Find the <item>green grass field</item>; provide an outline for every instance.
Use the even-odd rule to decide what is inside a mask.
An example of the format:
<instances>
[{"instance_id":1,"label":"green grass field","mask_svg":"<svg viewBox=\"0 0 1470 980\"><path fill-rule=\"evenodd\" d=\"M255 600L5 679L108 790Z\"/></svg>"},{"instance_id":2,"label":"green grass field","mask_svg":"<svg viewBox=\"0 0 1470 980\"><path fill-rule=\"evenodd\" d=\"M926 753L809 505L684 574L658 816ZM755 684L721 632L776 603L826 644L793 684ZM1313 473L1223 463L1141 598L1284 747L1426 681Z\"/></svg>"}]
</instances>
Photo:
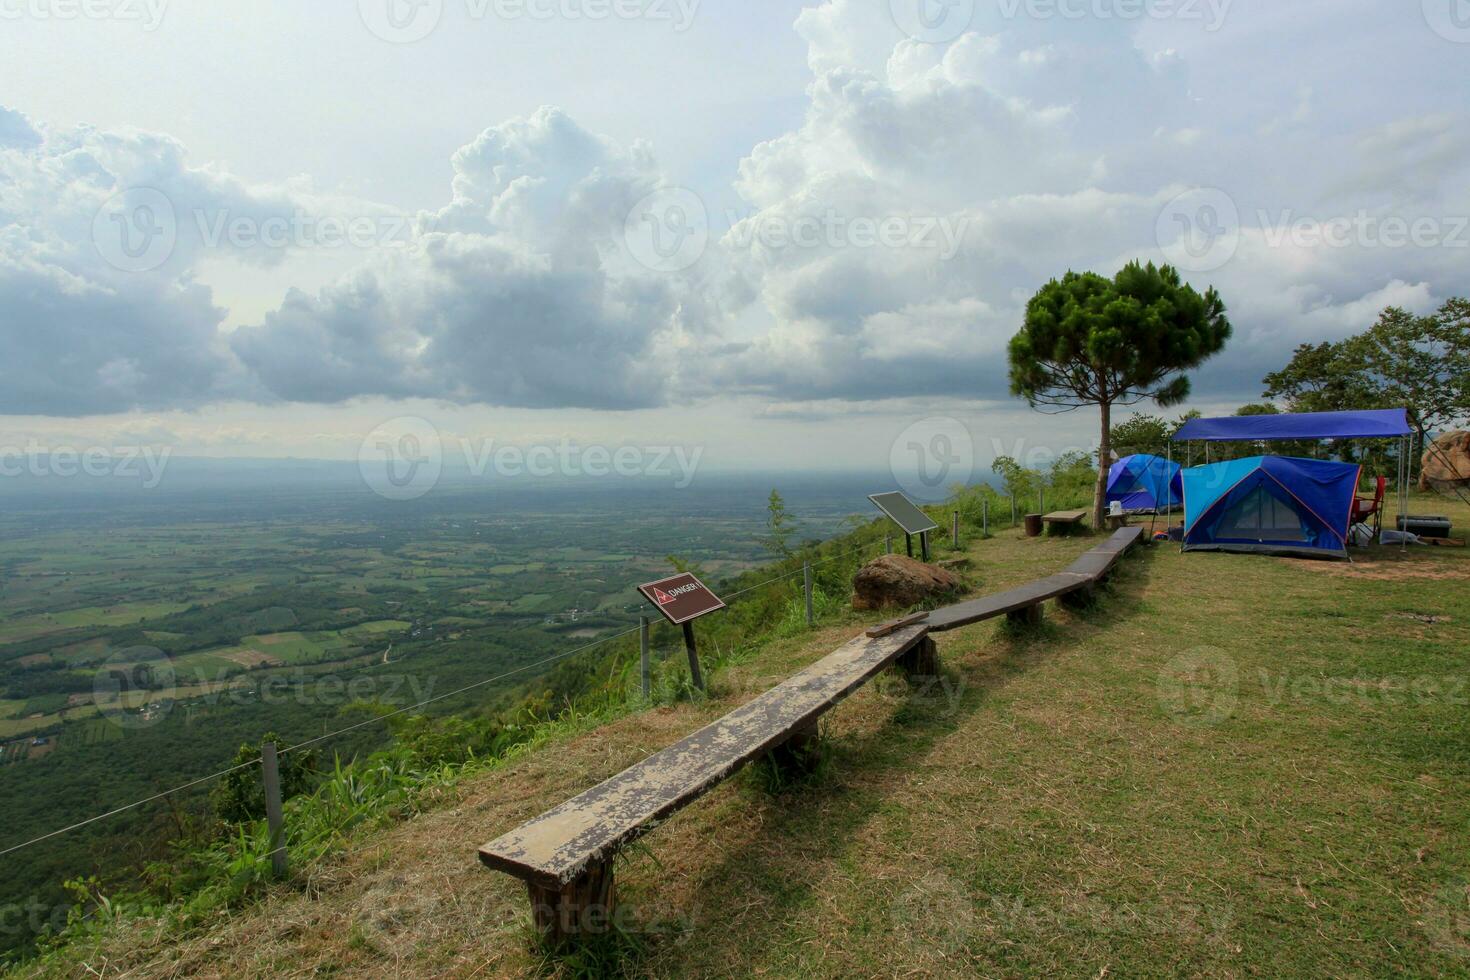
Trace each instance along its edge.
<instances>
[{"instance_id":1,"label":"green grass field","mask_svg":"<svg viewBox=\"0 0 1470 980\"><path fill-rule=\"evenodd\" d=\"M188 604L161 602L138 602L105 607L92 607L23 617L0 624L0 643L13 642L60 631L89 627L118 626L134 624L150 618L166 616L186 609Z\"/></svg>"},{"instance_id":2,"label":"green grass field","mask_svg":"<svg viewBox=\"0 0 1470 980\"><path fill-rule=\"evenodd\" d=\"M918 696L892 676L871 684L823 721L825 762L818 780L777 793L746 773L679 813L626 853L618 868L624 938L617 959L543 957L527 943L524 886L476 865L474 848L728 711L839 645L879 616L837 612L814 629L771 641L741 665L714 675L712 700L640 711L461 784L447 804L389 831L355 840L347 855L255 905L189 938L128 930L76 955L131 976L313 974L347 977L579 975L599 963L627 976L1470 976L1470 552L1456 548L1359 551L1353 564L1181 552L1163 544L1128 559L1094 609L1048 609L1044 625L1021 632L995 621L939 637L944 682ZM972 591L992 592L1058 570L1093 542L1086 538L1026 538L1006 527L992 541L966 543ZM1470 510L1434 502L1466 527Z\"/></svg>"}]
</instances>

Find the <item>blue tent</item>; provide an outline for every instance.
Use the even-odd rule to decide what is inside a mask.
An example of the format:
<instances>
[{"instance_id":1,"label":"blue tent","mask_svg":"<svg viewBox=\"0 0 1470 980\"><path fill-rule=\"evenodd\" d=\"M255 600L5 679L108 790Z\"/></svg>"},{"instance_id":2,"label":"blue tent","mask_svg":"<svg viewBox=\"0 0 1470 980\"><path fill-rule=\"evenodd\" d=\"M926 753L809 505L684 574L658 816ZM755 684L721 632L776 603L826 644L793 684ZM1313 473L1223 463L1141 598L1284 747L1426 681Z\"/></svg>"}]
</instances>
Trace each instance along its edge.
<instances>
[{"instance_id":1,"label":"blue tent","mask_svg":"<svg viewBox=\"0 0 1470 980\"><path fill-rule=\"evenodd\" d=\"M1289 554L1313 557L1347 557L1346 544L1353 501L1360 480L1361 466L1326 461L1278 457L1254 457L1183 470L1185 518L1184 550L1211 550Z\"/></svg>"},{"instance_id":2,"label":"blue tent","mask_svg":"<svg viewBox=\"0 0 1470 980\"><path fill-rule=\"evenodd\" d=\"M1181 466L1158 456L1142 454L1126 457L1114 463L1110 469L1107 488L1107 503L1120 502L1125 511L1155 511L1182 504Z\"/></svg>"}]
</instances>

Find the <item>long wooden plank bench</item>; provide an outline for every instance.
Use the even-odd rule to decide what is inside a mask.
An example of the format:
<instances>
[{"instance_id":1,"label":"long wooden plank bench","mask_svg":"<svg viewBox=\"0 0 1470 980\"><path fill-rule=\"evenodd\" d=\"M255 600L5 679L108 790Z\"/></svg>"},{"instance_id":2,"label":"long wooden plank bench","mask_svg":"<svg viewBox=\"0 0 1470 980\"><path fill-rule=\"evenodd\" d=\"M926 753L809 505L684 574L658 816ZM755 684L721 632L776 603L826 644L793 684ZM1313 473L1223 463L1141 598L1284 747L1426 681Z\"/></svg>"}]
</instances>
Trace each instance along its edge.
<instances>
[{"instance_id":1,"label":"long wooden plank bench","mask_svg":"<svg viewBox=\"0 0 1470 980\"><path fill-rule=\"evenodd\" d=\"M693 802L762 754L785 749L787 761L796 763L815 735L818 718L895 662L912 674L933 674L937 669L936 651L925 626L916 624L877 638L861 636L723 718L479 849L480 860L487 866L524 879L528 885L535 924L543 935L556 941L605 930L613 912L613 860L619 848L652 829L662 819Z\"/></svg>"},{"instance_id":2,"label":"long wooden plank bench","mask_svg":"<svg viewBox=\"0 0 1470 980\"><path fill-rule=\"evenodd\" d=\"M1078 559L1068 570L1012 590L878 626L712 724L480 848L478 857L485 865L523 879L527 883L535 925L542 935L556 942L607 931L614 913L614 860L619 849L655 827L659 821L695 801L760 756L770 752L786 765L799 765L815 737L818 719L886 668L897 665L914 677L932 676L938 672L937 650L931 635L1005 614L1029 619L1043 602L1092 588L1142 535L1142 528L1126 528Z\"/></svg>"},{"instance_id":3,"label":"long wooden plank bench","mask_svg":"<svg viewBox=\"0 0 1470 980\"><path fill-rule=\"evenodd\" d=\"M1141 538L1143 530L1140 526L1120 529L1102 543L1081 556L1063 572L999 593L935 610L922 622L928 626L931 633L945 632L1005 615L1024 622L1036 622L1043 602L1089 591L1110 572L1120 557Z\"/></svg>"}]
</instances>

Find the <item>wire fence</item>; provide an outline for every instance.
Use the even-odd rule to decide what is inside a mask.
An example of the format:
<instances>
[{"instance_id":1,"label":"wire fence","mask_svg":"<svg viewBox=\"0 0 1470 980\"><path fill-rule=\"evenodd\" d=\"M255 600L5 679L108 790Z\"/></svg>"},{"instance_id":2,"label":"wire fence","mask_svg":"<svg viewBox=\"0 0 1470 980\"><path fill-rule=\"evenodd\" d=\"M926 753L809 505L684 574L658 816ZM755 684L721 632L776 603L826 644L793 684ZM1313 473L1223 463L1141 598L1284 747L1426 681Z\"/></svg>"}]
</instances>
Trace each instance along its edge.
<instances>
[{"instance_id":1,"label":"wire fence","mask_svg":"<svg viewBox=\"0 0 1470 980\"><path fill-rule=\"evenodd\" d=\"M278 757L302 750L359 730L383 723L393 718L419 711L432 705L497 683L518 675L563 662L593 649L640 632L642 625L591 641L583 645L463 686L453 691L431 697L417 703L393 710L325 734L293 744L278 751ZM246 769L262 766L262 759L256 758L186 782L169 789L45 833L0 851L2 857L179 794ZM728 603L757 591L805 574L809 567L813 569L883 546L884 541L877 541L811 562L791 571L724 596Z\"/></svg>"}]
</instances>

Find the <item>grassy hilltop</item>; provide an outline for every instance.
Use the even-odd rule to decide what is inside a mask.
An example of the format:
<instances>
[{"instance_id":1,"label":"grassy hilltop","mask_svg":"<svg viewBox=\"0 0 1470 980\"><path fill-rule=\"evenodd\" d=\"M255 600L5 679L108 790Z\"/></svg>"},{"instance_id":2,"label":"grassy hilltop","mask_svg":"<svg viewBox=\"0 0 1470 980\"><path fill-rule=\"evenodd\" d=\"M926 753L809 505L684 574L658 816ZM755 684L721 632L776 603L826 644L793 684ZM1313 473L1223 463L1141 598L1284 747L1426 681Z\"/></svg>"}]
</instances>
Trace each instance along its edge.
<instances>
[{"instance_id":1,"label":"grassy hilltop","mask_svg":"<svg viewBox=\"0 0 1470 980\"><path fill-rule=\"evenodd\" d=\"M829 600L816 630L793 627L772 611L764 637L720 661L708 702L671 696L653 708L571 718L504 763L448 780L393 826L366 824L335 855L298 867L292 880L187 929L119 916L22 974L176 975L507 976L619 971L634 976L719 975L1470 975L1470 552L1426 548L1355 553L1355 564L1181 552L1165 544L1129 558L1097 608L1079 613L1048 607L1045 626L1023 635L991 622L939 637L945 684L917 695L881 679L827 717L827 763L812 784L774 788L751 770L680 813L624 856L618 885L629 915L614 958L548 959L529 945L522 884L477 865L476 846L692 731L838 646L877 615L858 615ZM971 591L986 593L1050 573L1090 546L1081 537L1028 540L1004 525L990 541L967 535ZM1416 504L1470 523L1470 509L1438 500Z\"/></svg>"}]
</instances>

